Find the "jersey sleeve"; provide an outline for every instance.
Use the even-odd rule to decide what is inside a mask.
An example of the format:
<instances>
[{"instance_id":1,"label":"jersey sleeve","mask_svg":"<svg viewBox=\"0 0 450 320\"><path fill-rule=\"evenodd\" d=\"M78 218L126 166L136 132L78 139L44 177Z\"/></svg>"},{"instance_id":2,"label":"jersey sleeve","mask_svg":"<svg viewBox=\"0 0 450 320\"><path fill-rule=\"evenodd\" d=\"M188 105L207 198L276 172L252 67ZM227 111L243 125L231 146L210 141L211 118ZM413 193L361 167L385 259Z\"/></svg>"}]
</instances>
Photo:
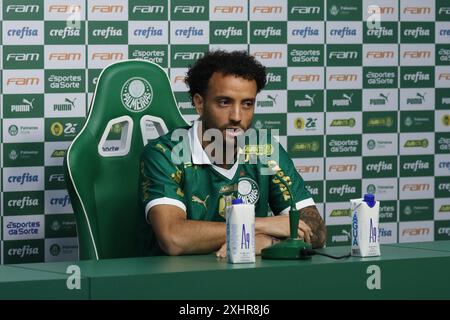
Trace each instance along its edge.
<instances>
[{"instance_id":1,"label":"jersey sleeve","mask_svg":"<svg viewBox=\"0 0 450 320\"><path fill-rule=\"evenodd\" d=\"M282 180L289 186L297 209L301 209L315 204L314 200L305 186L305 182L297 171L292 161L282 146L277 142L274 146L277 156L273 158L272 166L274 167L274 173L269 180L269 204L274 214L288 214L291 206L291 196L281 181Z\"/></svg>"},{"instance_id":2,"label":"jersey sleeve","mask_svg":"<svg viewBox=\"0 0 450 320\"><path fill-rule=\"evenodd\" d=\"M159 143L149 143L144 149L141 160L139 191L142 203L145 208L145 215L147 218L147 213L153 206L161 204L168 204L177 206L186 212L186 204L182 186L183 174L180 168L171 161L171 150Z\"/></svg>"}]
</instances>

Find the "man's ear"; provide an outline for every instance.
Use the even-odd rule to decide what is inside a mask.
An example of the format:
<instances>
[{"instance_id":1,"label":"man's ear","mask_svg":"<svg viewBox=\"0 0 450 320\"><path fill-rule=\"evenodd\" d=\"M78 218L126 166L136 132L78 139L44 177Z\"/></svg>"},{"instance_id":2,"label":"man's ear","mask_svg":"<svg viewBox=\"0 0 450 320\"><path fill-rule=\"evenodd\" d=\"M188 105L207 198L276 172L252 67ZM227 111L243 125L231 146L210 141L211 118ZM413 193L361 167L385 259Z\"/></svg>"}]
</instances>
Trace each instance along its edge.
<instances>
[{"instance_id":1,"label":"man's ear","mask_svg":"<svg viewBox=\"0 0 450 320\"><path fill-rule=\"evenodd\" d=\"M195 106L195 108L200 117L202 117L204 110L204 102L203 98L200 94L196 93L193 97L193 101Z\"/></svg>"}]
</instances>

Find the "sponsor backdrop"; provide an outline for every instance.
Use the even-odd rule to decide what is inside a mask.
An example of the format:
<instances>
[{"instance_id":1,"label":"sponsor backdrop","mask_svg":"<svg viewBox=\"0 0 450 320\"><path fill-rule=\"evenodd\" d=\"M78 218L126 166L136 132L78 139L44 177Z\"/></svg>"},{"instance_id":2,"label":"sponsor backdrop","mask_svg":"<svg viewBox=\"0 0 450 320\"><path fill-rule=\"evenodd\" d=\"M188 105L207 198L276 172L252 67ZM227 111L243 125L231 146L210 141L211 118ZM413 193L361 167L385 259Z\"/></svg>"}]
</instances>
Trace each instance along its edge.
<instances>
[{"instance_id":1,"label":"sponsor backdrop","mask_svg":"<svg viewBox=\"0 0 450 320\"><path fill-rule=\"evenodd\" d=\"M350 223L349 200L371 191L381 201L380 236L383 243L442 240L450 238L450 1L382 0L260 0L256 1L156 0L65 1L61 0L3 0L1 8L1 129L1 236L0 257L3 264L78 259L75 222L63 175L62 162L68 146L83 125L98 76L102 68L116 60L140 58L154 61L167 70L181 111L189 121L195 118L183 81L187 66L210 48L245 49L268 67L268 86L258 97L254 127L279 129L280 140L292 157L315 199L328 227L328 246L350 244Z\"/></svg>"}]
</instances>

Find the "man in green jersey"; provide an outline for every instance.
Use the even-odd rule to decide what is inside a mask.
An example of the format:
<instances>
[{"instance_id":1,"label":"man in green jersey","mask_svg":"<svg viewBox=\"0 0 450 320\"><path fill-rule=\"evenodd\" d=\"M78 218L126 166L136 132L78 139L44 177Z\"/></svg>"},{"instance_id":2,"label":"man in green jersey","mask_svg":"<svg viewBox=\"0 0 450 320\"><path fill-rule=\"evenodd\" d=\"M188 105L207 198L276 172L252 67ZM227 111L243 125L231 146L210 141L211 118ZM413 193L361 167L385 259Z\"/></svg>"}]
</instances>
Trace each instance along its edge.
<instances>
[{"instance_id":1,"label":"man in green jersey","mask_svg":"<svg viewBox=\"0 0 450 320\"><path fill-rule=\"evenodd\" d=\"M289 224L288 213L292 202L300 211L299 236L317 248L325 245L326 229L313 200L285 150L272 137L265 142L257 140L257 144L242 143L250 128L254 113L256 96L266 84L266 68L245 52L239 51L232 52L216 51L208 53L189 69L186 79L193 104L200 117L192 126L175 130L149 143L143 153L141 165L141 198L145 211L145 217L148 223L148 248L151 254L181 255L186 254L206 254L216 251L217 256L225 256L226 248L225 207L235 197L243 198L244 203L255 204L255 235L257 255L263 249L278 240L289 236ZM276 171L267 170L269 160ZM284 183L288 183L292 196L287 190ZM185 134L178 134L183 129Z\"/></svg>"}]
</instances>

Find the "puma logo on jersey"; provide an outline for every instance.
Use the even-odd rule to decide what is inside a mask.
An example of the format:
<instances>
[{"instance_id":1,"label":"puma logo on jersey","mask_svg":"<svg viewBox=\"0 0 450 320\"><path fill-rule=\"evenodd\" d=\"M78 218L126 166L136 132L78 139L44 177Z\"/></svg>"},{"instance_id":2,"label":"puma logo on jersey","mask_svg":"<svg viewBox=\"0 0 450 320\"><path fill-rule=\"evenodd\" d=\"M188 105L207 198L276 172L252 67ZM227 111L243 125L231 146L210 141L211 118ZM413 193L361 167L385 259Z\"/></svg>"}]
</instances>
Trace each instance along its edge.
<instances>
[{"instance_id":1,"label":"puma logo on jersey","mask_svg":"<svg viewBox=\"0 0 450 320\"><path fill-rule=\"evenodd\" d=\"M202 200L198 197L194 195L192 197L192 201L200 204L204 206L207 211L207 207L206 202L209 197L209 195L206 196L205 200Z\"/></svg>"}]
</instances>

